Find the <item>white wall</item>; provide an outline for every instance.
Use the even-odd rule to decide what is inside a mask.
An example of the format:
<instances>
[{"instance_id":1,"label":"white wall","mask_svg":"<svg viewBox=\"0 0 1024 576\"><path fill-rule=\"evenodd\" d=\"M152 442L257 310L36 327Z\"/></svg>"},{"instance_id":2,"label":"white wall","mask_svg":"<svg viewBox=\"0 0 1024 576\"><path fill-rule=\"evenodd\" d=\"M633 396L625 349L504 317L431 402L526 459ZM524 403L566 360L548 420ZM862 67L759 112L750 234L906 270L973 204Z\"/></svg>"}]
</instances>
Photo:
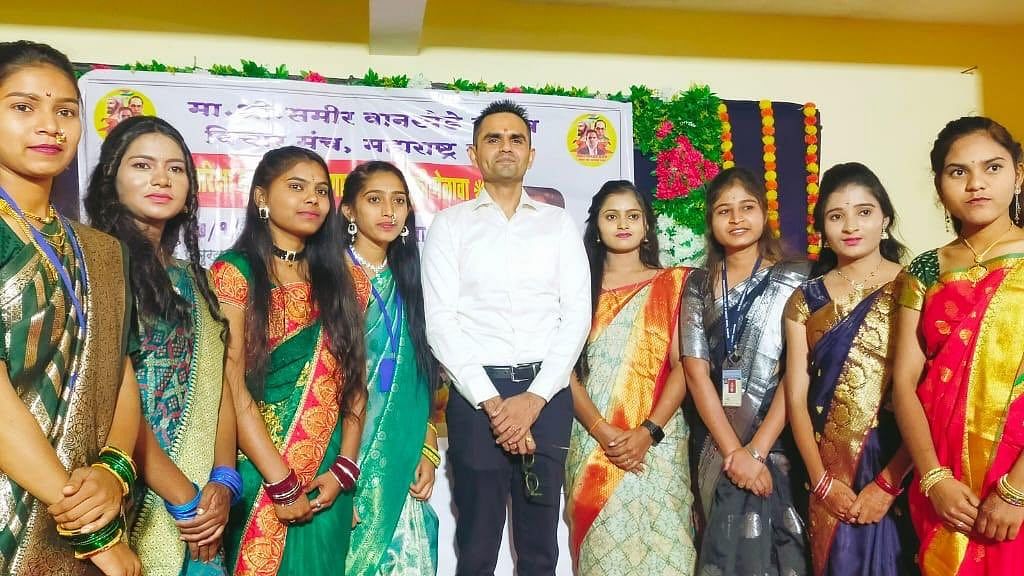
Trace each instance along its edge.
<instances>
[{"instance_id":1,"label":"white wall","mask_svg":"<svg viewBox=\"0 0 1024 576\"><path fill-rule=\"evenodd\" d=\"M397 57L369 56L365 46L261 39L0 25L0 39L28 38L51 43L77 60L114 64L155 59L169 65L238 64L239 59L249 59L271 67L284 63L296 74L302 68L330 76L361 76L370 67L382 74L422 75L432 81L447 81L457 77L513 84L580 86L610 92L627 89L632 84L644 84L670 94L693 83L706 83L723 98L803 102L814 101L821 110L823 127L822 166L857 160L874 169L888 188L903 222L902 235L915 253L947 241L942 213L936 204L927 157L933 138L946 122L961 115L981 112L980 78L951 68L694 59L660 57L456 49L426 49L419 56Z\"/></svg>"}]
</instances>

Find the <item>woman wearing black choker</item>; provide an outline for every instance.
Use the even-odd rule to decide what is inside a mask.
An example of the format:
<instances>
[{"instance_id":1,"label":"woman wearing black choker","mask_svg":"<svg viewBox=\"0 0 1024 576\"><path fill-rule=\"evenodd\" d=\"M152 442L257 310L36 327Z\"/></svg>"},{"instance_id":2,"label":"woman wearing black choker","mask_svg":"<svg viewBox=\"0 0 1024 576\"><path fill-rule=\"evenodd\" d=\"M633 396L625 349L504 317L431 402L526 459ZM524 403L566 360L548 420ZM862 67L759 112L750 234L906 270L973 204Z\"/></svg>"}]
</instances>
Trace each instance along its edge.
<instances>
[{"instance_id":1,"label":"woman wearing black choker","mask_svg":"<svg viewBox=\"0 0 1024 576\"><path fill-rule=\"evenodd\" d=\"M352 523L352 490L359 475L358 456L366 394L362 320L342 253L336 248L343 243L327 165L320 156L304 148L288 147L269 151L255 169L245 225L233 248L220 256L211 269L217 294L230 327L224 376L233 395L238 422L239 469L244 481L243 502L232 511L225 540L228 565L234 573L333 574L344 567Z\"/></svg>"}]
</instances>

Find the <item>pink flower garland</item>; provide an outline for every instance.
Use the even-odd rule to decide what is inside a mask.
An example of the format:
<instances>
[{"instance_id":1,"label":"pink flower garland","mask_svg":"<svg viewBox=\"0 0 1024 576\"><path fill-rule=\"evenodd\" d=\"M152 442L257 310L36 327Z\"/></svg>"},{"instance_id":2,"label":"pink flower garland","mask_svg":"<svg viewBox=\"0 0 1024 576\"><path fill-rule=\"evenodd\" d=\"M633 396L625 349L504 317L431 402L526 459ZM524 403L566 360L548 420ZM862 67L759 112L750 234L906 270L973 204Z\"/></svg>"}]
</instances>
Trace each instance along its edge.
<instances>
[{"instance_id":1,"label":"pink flower garland","mask_svg":"<svg viewBox=\"0 0 1024 576\"><path fill-rule=\"evenodd\" d=\"M707 160L690 142L684 135L677 137L675 148L663 151L658 154L655 173L657 180L656 198L666 200L688 196L690 191L699 187L705 182L715 177L719 171L718 165ZM667 135L672 129L670 122L664 122L658 129L659 134L664 131Z\"/></svg>"}]
</instances>

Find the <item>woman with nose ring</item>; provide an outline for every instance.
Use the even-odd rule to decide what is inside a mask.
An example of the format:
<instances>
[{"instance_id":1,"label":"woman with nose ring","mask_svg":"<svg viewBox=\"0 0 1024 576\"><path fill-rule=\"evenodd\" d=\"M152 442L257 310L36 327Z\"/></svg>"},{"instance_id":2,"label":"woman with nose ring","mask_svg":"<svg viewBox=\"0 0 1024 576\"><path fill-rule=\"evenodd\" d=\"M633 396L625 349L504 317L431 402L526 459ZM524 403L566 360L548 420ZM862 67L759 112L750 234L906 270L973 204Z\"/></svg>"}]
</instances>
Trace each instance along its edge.
<instances>
[{"instance_id":1,"label":"woman with nose ring","mask_svg":"<svg viewBox=\"0 0 1024 576\"><path fill-rule=\"evenodd\" d=\"M431 575L436 573L438 520L429 502L439 461L436 428L428 421L433 397L440 370L426 342L419 254L415 233L417 223L403 172L389 162L373 161L359 165L346 177L341 208L349 241L345 248L359 306L364 312L368 384L367 416L360 447L364 467L355 498L355 513L360 522L354 529L346 574L353 576L400 575Z\"/></svg>"}]
</instances>

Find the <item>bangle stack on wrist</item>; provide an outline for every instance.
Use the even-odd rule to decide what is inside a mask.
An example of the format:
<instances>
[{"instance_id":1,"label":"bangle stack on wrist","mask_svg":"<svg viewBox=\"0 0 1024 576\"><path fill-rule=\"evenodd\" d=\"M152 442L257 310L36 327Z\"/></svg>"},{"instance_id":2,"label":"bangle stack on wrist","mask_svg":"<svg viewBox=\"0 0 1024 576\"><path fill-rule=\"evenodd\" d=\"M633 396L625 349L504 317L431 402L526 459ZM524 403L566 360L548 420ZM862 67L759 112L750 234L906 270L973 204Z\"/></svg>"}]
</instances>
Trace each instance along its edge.
<instances>
[{"instance_id":1,"label":"bangle stack on wrist","mask_svg":"<svg viewBox=\"0 0 1024 576\"><path fill-rule=\"evenodd\" d=\"M919 485L922 495L927 499L930 490L940 482L944 480L955 478L952 470L948 467L937 467L922 475Z\"/></svg>"},{"instance_id":2,"label":"bangle stack on wrist","mask_svg":"<svg viewBox=\"0 0 1024 576\"><path fill-rule=\"evenodd\" d=\"M212 469L209 478L208 482L216 482L228 488L232 495L231 505L234 506L242 498L243 484L242 479L239 473L233 468L226 466L217 466Z\"/></svg>"},{"instance_id":3,"label":"bangle stack on wrist","mask_svg":"<svg viewBox=\"0 0 1024 576\"><path fill-rule=\"evenodd\" d=\"M341 486L343 491L349 491L355 488L357 482L360 474L360 468L352 459L343 455L339 455L329 469L332 474Z\"/></svg>"},{"instance_id":4,"label":"bangle stack on wrist","mask_svg":"<svg viewBox=\"0 0 1024 576\"><path fill-rule=\"evenodd\" d=\"M74 550L75 558L81 560L87 559L110 549L120 542L125 532L125 522L122 515L118 515L115 519L95 532L88 534L83 534L79 531L72 531L64 530L58 525L58 534L70 544Z\"/></svg>"},{"instance_id":5,"label":"bangle stack on wrist","mask_svg":"<svg viewBox=\"0 0 1024 576\"><path fill-rule=\"evenodd\" d=\"M892 496L897 497L903 493L903 488L892 484L887 480L884 477L880 471L874 479L875 484L879 486L883 491Z\"/></svg>"},{"instance_id":6,"label":"bangle stack on wrist","mask_svg":"<svg viewBox=\"0 0 1024 576\"><path fill-rule=\"evenodd\" d=\"M439 467L441 460L438 450L434 448L428 444L424 444L421 451L422 455L428 459L433 465L435 469Z\"/></svg>"},{"instance_id":7,"label":"bangle stack on wrist","mask_svg":"<svg viewBox=\"0 0 1024 576\"><path fill-rule=\"evenodd\" d=\"M196 493L192 499L184 504L180 505L175 505L165 500L164 504L167 511L176 521L190 520L196 517L201 500L201 492L197 484L193 483Z\"/></svg>"},{"instance_id":8,"label":"bangle stack on wrist","mask_svg":"<svg viewBox=\"0 0 1024 576\"><path fill-rule=\"evenodd\" d=\"M268 496L275 505L288 506L296 502L302 494L302 487L294 471L290 469L288 475L283 479L275 483L269 484L264 481L263 486Z\"/></svg>"},{"instance_id":9,"label":"bangle stack on wrist","mask_svg":"<svg viewBox=\"0 0 1024 576\"><path fill-rule=\"evenodd\" d=\"M113 446L103 446L98 455L98 461L91 467L103 469L111 473L120 481L122 489L122 496L126 497L131 493L131 488L137 480L137 471L134 463L131 457L123 451Z\"/></svg>"},{"instance_id":10,"label":"bangle stack on wrist","mask_svg":"<svg viewBox=\"0 0 1024 576\"><path fill-rule=\"evenodd\" d=\"M1000 498L1010 505L1017 507L1024 507L1024 492L1016 488L1009 483L1008 476L1009 475L1005 474L1000 477L996 487L996 491Z\"/></svg>"},{"instance_id":11,"label":"bangle stack on wrist","mask_svg":"<svg viewBox=\"0 0 1024 576\"><path fill-rule=\"evenodd\" d=\"M820 500L825 500L830 492L834 482L834 477L826 471L821 477L815 486L812 492L813 495Z\"/></svg>"}]
</instances>

